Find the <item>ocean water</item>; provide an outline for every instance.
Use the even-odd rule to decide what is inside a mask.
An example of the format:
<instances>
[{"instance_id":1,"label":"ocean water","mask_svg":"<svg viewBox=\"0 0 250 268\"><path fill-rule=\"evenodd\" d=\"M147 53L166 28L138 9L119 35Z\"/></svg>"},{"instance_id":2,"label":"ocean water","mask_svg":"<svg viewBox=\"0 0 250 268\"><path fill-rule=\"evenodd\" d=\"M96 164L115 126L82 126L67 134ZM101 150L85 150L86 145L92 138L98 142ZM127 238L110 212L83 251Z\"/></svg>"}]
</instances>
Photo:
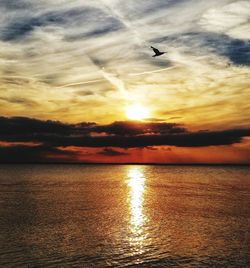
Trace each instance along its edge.
<instances>
[{"instance_id":1,"label":"ocean water","mask_svg":"<svg viewBox=\"0 0 250 268\"><path fill-rule=\"evenodd\" d=\"M105 267L246 267L250 267L250 167L176 166L109 165L0 165L0 267Z\"/></svg>"}]
</instances>

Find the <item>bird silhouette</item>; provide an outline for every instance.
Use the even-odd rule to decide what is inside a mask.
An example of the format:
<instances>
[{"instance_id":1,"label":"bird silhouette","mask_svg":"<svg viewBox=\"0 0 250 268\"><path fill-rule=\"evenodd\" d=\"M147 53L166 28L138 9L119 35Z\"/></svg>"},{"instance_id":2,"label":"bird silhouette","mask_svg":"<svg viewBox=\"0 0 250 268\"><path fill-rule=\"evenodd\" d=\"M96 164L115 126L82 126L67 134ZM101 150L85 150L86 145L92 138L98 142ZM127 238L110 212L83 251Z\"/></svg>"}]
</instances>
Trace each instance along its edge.
<instances>
[{"instance_id":1,"label":"bird silhouette","mask_svg":"<svg viewBox=\"0 0 250 268\"><path fill-rule=\"evenodd\" d=\"M151 56L154 57L160 56L166 53L168 52L162 52L155 48L151 46L151 47L153 50L155 54L156 55Z\"/></svg>"}]
</instances>

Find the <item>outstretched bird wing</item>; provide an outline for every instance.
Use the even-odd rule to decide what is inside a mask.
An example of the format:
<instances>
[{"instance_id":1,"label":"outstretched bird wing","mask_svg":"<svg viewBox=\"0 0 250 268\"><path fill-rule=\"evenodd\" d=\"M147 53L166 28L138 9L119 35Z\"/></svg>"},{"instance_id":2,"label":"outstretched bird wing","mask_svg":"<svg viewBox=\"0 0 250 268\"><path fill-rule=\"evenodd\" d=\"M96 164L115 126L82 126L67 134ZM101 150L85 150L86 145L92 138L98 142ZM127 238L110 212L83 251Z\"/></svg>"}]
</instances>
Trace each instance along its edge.
<instances>
[{"instance_id":1,"label":"outstretched bird wing","mask_svg":"<svg viewBox=\"0 0 250 268\"><path fill-rule=\"evenodd\" d=\"M151 47L155 53L155 54L159 54L161 52L159 50L151 46Z\"/></svg>"}]
</instances>

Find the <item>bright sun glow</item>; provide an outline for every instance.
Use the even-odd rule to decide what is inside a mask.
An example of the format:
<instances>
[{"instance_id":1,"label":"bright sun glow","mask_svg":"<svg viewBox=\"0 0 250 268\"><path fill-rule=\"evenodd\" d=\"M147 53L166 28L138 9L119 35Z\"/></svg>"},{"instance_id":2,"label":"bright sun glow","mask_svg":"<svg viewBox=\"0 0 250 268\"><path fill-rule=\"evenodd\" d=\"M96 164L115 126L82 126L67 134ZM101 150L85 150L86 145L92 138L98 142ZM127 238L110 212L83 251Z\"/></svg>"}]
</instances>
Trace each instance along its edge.
<instances>
[{"instance_id":1,"label":"bright sun glow","mask_svg":"<svg viewBox=\"0 0 250 268\"><path fill-rule=\"evenodd\" d=\"M126 111L126 115L128 119L135 120L142 120L149 117L149 110L143 106L139 104L135 104L130 106L129 106Z\"/></svg>"}]
</instances>

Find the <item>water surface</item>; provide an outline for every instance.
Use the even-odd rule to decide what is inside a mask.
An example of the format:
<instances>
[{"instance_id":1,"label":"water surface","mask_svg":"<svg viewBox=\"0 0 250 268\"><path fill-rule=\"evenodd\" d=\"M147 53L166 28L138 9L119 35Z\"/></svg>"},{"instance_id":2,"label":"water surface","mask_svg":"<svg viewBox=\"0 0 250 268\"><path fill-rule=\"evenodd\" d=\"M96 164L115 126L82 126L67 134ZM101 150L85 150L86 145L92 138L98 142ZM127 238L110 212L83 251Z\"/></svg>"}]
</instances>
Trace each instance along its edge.
<instances>
[{"instance_id":1,"label":"water surface","mask_svg":"<svg viewBox=\"0 0 250 268\"><path fill-rule=\"evenodd\" d=\"M113 165L102 166L94 165L84 166L78 165L0 165L0 267L158 267L250 267L250 169L246 167L173 166Z\"/></svg>"}]
</instances>

